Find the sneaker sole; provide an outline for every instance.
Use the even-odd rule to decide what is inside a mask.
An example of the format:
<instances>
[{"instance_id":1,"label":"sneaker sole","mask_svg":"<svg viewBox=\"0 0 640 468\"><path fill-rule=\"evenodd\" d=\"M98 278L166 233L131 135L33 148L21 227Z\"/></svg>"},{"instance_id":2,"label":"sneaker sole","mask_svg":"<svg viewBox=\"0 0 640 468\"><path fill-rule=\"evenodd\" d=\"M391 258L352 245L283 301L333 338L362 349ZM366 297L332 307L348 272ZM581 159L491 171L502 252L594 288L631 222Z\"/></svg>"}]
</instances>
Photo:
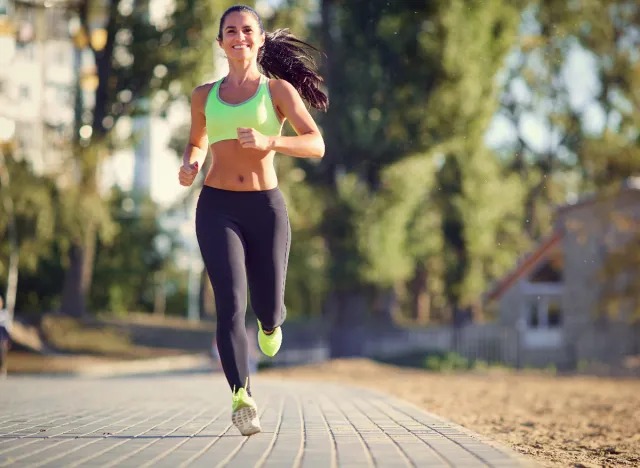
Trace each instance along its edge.
<instances>
[{"instance_id":1,"label":"sneaker sole","mask_svg":"<svg viewBox=\"0 0 640 468\"><path fill-rule=\"evenodd\" d=\"M232 414L232 421L242 435L249 436L261 432L261 428L256 407L242 407Z\"/></svg>"}]
</instances>

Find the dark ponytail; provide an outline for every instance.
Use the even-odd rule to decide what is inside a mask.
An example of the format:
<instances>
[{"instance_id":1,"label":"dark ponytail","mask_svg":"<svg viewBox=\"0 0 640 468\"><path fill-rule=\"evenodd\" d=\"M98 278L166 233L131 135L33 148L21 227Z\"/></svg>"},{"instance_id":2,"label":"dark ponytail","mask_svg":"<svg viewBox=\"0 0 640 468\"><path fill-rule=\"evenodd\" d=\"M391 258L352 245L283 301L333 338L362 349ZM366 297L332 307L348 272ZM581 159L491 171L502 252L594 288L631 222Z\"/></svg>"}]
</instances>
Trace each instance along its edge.
<instances>
[{"instance_id":1,"label":"dark ponytail","mask_svg":"<svg viewBox=\"0 0 640 468\"><path fill-rule=\"evenodd\" d=\"M308 49L318 52L315 47L297 38L286 29L279 29L273 32L265 32L263 24L257 12L248 6L236 5L227 9L221 18L218 39L222 40L222 28L227 15L234 12L248 12L254 15L260 27L261 32L265 33L265 42L258 55L258 63L265 75L269 78L273 77L283 79L291 83L305 101L317 110L327 111L328 99L325 93L320 90L320 86L324 81L318 72L315 63Z\"/></svg>"}]
</instances>

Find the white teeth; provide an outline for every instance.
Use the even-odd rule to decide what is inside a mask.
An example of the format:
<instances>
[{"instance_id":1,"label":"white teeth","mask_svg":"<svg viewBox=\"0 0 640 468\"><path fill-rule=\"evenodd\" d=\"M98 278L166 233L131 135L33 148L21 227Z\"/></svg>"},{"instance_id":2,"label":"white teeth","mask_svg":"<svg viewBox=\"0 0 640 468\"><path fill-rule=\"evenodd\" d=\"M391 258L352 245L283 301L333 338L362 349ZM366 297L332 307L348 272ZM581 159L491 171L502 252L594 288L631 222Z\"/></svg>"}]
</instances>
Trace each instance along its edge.
<instances>
[{"instance_id":1,"label":"white teeth","mask_svg":"<svg viewBox=\"0 0 640 468\"><path fill-rule=\"evenodd\" d=\"M233 46L234 49L240 49L245 47L247 46L241 45L237 46Z\"/></svg>"}]
</instances>

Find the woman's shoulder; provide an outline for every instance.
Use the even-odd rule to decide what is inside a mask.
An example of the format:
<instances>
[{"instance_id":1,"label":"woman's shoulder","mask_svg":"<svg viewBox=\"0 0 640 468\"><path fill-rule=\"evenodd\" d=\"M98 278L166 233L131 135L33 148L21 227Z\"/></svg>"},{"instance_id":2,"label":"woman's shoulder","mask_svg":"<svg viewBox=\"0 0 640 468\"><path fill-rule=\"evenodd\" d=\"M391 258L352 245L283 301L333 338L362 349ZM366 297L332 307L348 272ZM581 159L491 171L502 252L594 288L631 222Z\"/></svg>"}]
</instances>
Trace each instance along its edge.
<instances>
[{"instance_id":1,"label":"woman's shoulder","mask_svg":"<svg viewBox=\"0 0 640 468\"><path fill-rule=\"evenodd\" d=\"M269 78L268 80L269 84L272 89L276 88L279 89L287 89L285 88L295 89L292 84L288 81L282 78Z\"/></svg>"},{"instance_id":2,"label":"woman's shoulder","mask_svg":"<svg viewBox=\"0 0 640 468\"><path fill-rule=\"evenodd\" d=\"M277 78L271 78L268 83L270 92L274 99L286 98L298 93L293 85L285 79Z\"/></svg>"},{"instance_id":3,"label":"woman's shoulder","mask_svg":"<svg viewBox=\"0 0 640 468\"><path fill-rule=\"evenodd\" d=\"M205 83L195 87L192 93L192 96L197 97L195 96L200 97L203 95L207 95L218 81L213 82Z\"/></svg>"},{"instance_id":4,"label":"woman's shoulder","mask_svg":"<svg viewBox=\"0 0 640 468\"><path fill-rule=\"evenodd\" d=\"M205 104L209 94L214 85L218 82L212 82L203 84L195 87L192 93L192 103L203 106Z\"/></svg>"}]
</instances>

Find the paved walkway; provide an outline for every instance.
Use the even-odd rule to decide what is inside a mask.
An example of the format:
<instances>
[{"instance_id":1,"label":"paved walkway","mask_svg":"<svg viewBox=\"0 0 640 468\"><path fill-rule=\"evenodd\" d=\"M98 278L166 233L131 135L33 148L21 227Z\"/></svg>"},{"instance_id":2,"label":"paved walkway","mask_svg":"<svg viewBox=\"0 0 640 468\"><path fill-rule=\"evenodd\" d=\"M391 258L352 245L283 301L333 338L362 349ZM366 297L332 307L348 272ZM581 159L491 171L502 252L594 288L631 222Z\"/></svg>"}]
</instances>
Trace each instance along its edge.
<instances>
[{"instance_id":1,"label":"paved walkway","mask_svg":"<svg viewBox=\"0 0 640 468\"><path fill-rule=\"evenodd\" d=\"M0 382L0 466L59 467L216 467L378 467L438 467L525 466L515 453L403 402L381 394L333 384L297 383L292 384L254 378L253 391L261 412L263 432L250 438L242 437L230 423L230 392L220 376L202 375L175 375L158 377L99 379L44 378L11 378Z\"/></svg>"}]
</instances>

